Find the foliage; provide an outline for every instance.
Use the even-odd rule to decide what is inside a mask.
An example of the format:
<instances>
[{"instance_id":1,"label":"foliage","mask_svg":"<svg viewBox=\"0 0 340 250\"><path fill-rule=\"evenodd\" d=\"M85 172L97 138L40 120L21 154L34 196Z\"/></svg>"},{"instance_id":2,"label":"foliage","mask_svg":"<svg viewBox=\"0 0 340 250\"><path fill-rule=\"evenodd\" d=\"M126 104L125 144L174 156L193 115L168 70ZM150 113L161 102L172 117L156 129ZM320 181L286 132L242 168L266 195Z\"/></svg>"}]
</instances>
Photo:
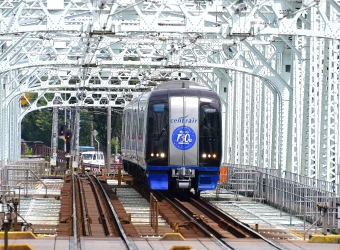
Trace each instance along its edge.
<instances>
[{"instance_id":1,"label":"foliage","mask_svg":"<svg viewBox=\"0 0 340 250\"><path fill-rule=\"evenodd\" d=\"M51 145L51 136L52 118L52 114L51 110L42 110L31 112L24 117L22 121L21 127L21 131L22 139L26 141L41 141L46 145Z\"/></svg>"},{"instance_id":2,"label":"foliage","mask_svg":"<svg viewBox=\"0 0 340 250\"><path fill-rule=\"evenodd\" d=\"M102 112L98 112L98 110L95 112L93 112L93 117L94 129L97 130L98 134L96 138L99 142L100 146L100 148L106 155L107 149L107 115L106 111L102 110ZM121 115L119 111L112 111L111 114L111 154L116 152L115 151L116 139L114 138L118 137L118 141L120 140L122 123ZM118 142L118 147L118 152L120 152L120 143ZM96 144L95 140L94 143Z\"/></svg>"},{"instance_id":3,"label":"foliage","mask_svg":"<svg viewBox=\"0 0 340 250\"><path fill-rule=\"evenodd\" d=\"M84 146L89 146L91 141L91 113L85 112L81 112L80 115L80 128L79 145Z\"/></svg>"},{"instance_id":4,"label":"foliage","mask_svg":"<svg viewBox=\"0 0 340 250\"><path fill-rule=\"evenodd\" d=\"M33 153L33 149L27 145L25 145L24 155L32 155Z\"/></svg>"},{"instance_id":5,"label":"foliage","mask_svg":"<svg viewBox=\"0 0 340 250\"><path fill-rule=\"evenodd\" d=\"M79 145L85 146L90 145L91 139L91 130L97 130L98 134L96 138L99 142L101 150L106 154L107 150L107 113L106 109L97 109L89 108L86 112L82 111L80 114L80 126ZM52 110L48 109L31 112L25 116L22 122L22 129L21 133L23 141L42 141L44 145L51 146L52 118ZM112 138L110 138L111 144L111 153L115 153L116 144L118 144L118 152L120 152L120 137L122 124L121 121L121 111L114 110L111 114L111 134ZM64 124L64 112L59 112L58 117L58 124ZM64 149L64 141L61 139L58 140L58 149ZM25 154L30 154L29 149L25 149ZM66 123L69 128L70 120L69 118ZM97 148L97 144L95 140L93 140L95 148ZM91 118L93 122L93 128L91 128ZM116 137L118 137L118 142L116 142Z\"/></svg>"},{"instance_id":6,"label":"foliage","mask_svg":"<svg viewBox=\"0 0 340 250\"><path fill-rule=\"evenodd\" d=\"M117 146L117 153L120 153L121 151L120 137L114 137L113 139L112 137L111 144L111 151L112 153L110 154L116 154L116 144Z\"/></svg>"}]
</instances>

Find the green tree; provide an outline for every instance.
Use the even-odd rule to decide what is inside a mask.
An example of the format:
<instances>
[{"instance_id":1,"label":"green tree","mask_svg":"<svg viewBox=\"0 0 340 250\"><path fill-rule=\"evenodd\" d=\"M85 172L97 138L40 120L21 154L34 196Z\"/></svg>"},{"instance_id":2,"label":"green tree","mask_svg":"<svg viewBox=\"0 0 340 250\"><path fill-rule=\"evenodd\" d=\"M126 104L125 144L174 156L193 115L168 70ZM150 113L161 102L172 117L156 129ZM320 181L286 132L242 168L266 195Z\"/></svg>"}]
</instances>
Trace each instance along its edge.
<instances>
[{"instance_id":1,"label":"green tree","mask_svg":"<svg viewBox=\"0 0 340 250\"><path fill-rule=\"evenodd\" d=\"M23 119L21 126L22 139L26 141L42 141L44 145L51 146L52 118L53 114L51 109L43 109L45 110L34 111L26 115ZM106 109L98 109L89 108L86 113L85 111L80 112L80 122L79 145L90 146L91 136L91 116L92 114L93 125L93 129L97 130L99 134L96 138L100 144L100 148L106 155L107 147L107 113ZM121 115L122 111L118 109L112 112L111 121L111 132L112 138L110 138L111 144L111 153L115 153L115 145L118 143L118 152L120 152L120 138L122 123L122 119ZM59 112L58 117L58 124L64 124L64 112ZM58 149L64 149L64 141L60 138L58 141ZM68 120L65 125L67 125L72 121ZM97 148L95 140L93 145ZM118 142L115 141L118 136ZM74 136L74 131L72 131L72 132Z\"/></svg>"},{"instance_id":2,"label":"green tree","mask_svg":"<svg viewBox=\"0 0 340 250\"><path fill-rule=\"evenodd\" d=\"M89 146L91 141L91 114L88 112L81 112L80 115L80 124L79 141L79 145L84 146Z\"/></svg>"},{"instance_id":3,"label":"green tree","mask_svg":"<svg viewBox=\"0 0 340 250\"><path fill-rule=\"evenodd\" d=\"M23 119L21 125L21 134L22 138L26 141L41 141L46 145L51 145L51 138L52 118L52 114L51 110L49 110L45 109L45 110L34 111L27 114Z\"/></svg>"},{"instance_id":4,"label":"green tree","mask_svg":"<svg viewBox=\"0 0 340 250\"><path fill-rule=\"evenodd\" d=\"M95 138L99 141L100 147L100 148L106 155L107 149L107 111L102 109L102 110L98 112L98 110L94 111L93 113L93 117L94 129L97 130L98 134L99 135ZM111 114L111 148L111 154L115 153L116 137L118 137L118 150L120 153L120 140L122 125L122 110L116 109L118 110L114 110Z\"/></svg>"}]
</instances>

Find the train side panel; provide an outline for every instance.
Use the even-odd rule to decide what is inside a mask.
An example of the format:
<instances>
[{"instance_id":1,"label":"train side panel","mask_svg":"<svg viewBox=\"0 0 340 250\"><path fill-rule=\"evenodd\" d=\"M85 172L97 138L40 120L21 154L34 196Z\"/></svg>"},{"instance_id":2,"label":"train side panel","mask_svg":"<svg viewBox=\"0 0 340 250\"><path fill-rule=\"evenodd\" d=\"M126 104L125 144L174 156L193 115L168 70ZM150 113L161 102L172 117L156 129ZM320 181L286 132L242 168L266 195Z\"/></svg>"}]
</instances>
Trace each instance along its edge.
<instances>
[{"instance_id":1,"label":"train side panel","mask_svg":"<svg viewBox=\"0 0 340 250\"><path fill-rule=\"evenodd\" d=\"M121 146L123 161L124 162L132 163L130 169L140 167L145 168L145 133L146 127L145 120L147 104L147 100L149 93L146 93L134 99L124 108L123 115L123 121L121 141Z\"/></svg>"},{"instance_id":2,"label":"train side panel","mask_svg":"<svg viewBox=\"0 0 340 250\"><path fill-rule=\"evenodd\" d=\"M130 104L126 106L123 112L123 125L121 143L122 147L121 145L122 156L125 158L128 158L130 154L130 136L131 138L130 122L131 118L129 116L131 107L130 109Z\"/></svg>"},{"instance_id":3,"label":"train side panel","mask_svg":"<svg viewBox=\"0 0 340 250\"><path fill-rule=\"evenodd\" d=\"M122 154L123 158L133 162L135 158L135 150L134 150L136 142L135 143L136 132L134 131L136 127L136 122L134 121L135 117L134 112L134 107L136 106L135 102L137 101L133 100L125 107L125 108L123 112L123 129L122 129L124 132L121 139L122 143Z\"/></svg>"},{"instance_id":4,"label":"train side panel","mask_svg":"<svg viewBox=\"0 0 340 250\"><path fill-rule=\"evenodd\" d=\"M139 98L137 116L138 114L138 128L137 126L138 132L138 145L137 150L138 160L138 164L141 168L145 169L145 145L146 129L146 125L147 105L148 101L149 93L143 93L143 95Z\"/></svg>"},{"instance_id":5,"label":"train side panel","mask_svg":"<svg viewBox=\"0 0 340 250\"><path fill-rule=\"evenodd\" d=\"M138 162L137 158L137 154L138 130L138 120L139 122L138 115L138 101L135 101L133 104L131 115L132 129L132 139L131 158L134 160L132 161L136 163Z\"/></svg>"}]
</instances>

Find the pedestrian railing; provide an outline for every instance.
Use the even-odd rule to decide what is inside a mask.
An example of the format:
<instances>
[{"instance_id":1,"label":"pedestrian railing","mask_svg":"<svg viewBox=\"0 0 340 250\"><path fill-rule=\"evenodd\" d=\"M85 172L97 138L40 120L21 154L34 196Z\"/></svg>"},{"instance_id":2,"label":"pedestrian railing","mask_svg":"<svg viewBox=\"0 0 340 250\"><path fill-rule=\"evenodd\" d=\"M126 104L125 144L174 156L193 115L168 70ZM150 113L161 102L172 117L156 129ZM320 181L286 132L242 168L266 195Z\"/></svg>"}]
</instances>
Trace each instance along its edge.
<instances>
[{"instance_id":1,"label":"pedestrian railing","mask_svg":"<svg viewBox=\"0 0 340 250\"><path fill-rule=\"evenodd\" d=\"M315 223L315 227L323 225L324 230L328 230L336 233L338 226L337 209L340 204L340 197L337 195L339 190L339 185L329 182L321 180L317 180L307 177L291 173L287 171L283 173L284 178L279 177L277 170L256 167L252 166L224 164L223 167L227 169L224 173L223 180L218 186L217 191L217 196L223 190L234 194L235 199L250 197L255 200L264 201L269 204L302 219L306 222ZM325 229L325 220L328 223Z\"/></svg>"}]
</instances>

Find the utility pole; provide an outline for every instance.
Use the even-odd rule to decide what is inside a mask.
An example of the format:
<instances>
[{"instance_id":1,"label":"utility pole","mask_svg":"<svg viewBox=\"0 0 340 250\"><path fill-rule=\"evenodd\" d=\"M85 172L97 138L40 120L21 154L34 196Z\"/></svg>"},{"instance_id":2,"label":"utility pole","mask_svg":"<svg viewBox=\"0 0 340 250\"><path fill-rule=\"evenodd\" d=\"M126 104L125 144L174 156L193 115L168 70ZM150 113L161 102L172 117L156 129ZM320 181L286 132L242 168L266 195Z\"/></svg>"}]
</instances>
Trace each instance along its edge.
<instances>
[{"instance_id":1,"label":"utility pole","mask_svg":"<svg viewBox=\"0 0 340 250\"><path fill-rule=\"evenodd\" d=\"M111 165L111 107L108 107L107 110L107 169L106 173L109 173Z\"/></svg>"},{"instance_id":2,"label":"utility pole","mask_svg":"<svg viewBox=\"0 0 340 250\"><path fill-rule=\"evenodd\" d=\"M97 142L98 146L98 150L97 151L99 156L99 142L96 138L96 137L98 134L98 133L95 129L92 133L95 141ZM101 170L99 160L98 161L98 170L100 171Z\"/></svg>"},{"instance_id":3,"label":"utility pole","mask_svg":"<svg viewBox=\"0 0 340 250\"><path fill-rule=\"evenodd\" d=\"M67 129L69 128L67 124L67 111L65 107L64 112L64 123ZM66 153L66 141L64 141L64 150Z\"/></svg>"},{"instance_id":4,"label":"utility pole","mask_svg":"<svg viewBox=\"0 0 340 250\"><path fill-rule=\"evenodd\" d=\"M74 173L74 168L73 161L75 160L74 155L74 137L71 137L69 142L69 146L66 146L66 148L69 148L70 159L69 163L69 167L71 175L72 177ZM72 108L71 107L70 116L70 120L68 126L68 130L70 131L74 131L75 127L75 122L74 124L76 114L76 110ZM67 150L68 152L68 149Z\"/></svg>"},{"instance_id":5,"label":"utility pole","mask_svg":"<svg viewBox=\"0 0 340 250\"><path fill-rule=\"evenodd\" d=\"M54 174L57 160L57 155L56 151L57 147L57 141L58 135L57 137L58 123L58 108L56 107L53 108L52 127L52 137L51 144L52 142L51 149L50 162L51 170L51 174Z\"/></svg>"},{"instance_id":6,"label":"utility pole","mask_svg":"<svg viewBox=\"0 0 340 250\"><path fill-rule=\"evenodd\" d=\"M115 151L115 155L117 156L118 152L118 137L116 137Z\"/></svg>"},{"instance_id":7,"label":"utility pole","mask_svg":"<svg viewBox=\"0 0 340 250\"><path fill-rule=\"evenodd\" d=\"M90 120L90 129L91 133L90 146L93 146L94 142L93 141L93 133L92 135L93 127L93 116L91 113Z\"/></svg>"},{"instance_id":8,"label":"utility pole","mask_svg":"<svg viewBox=\"0 0 340 250\"><path fill-rule=\"evenodd\" d=\"M80 120L80 111L79 107L76 107L75 116L75 120L74 137L74 141L73 139L74 144L75 160L77 162L79 162L79 144Z\"/></svg>"}]
</instances>

